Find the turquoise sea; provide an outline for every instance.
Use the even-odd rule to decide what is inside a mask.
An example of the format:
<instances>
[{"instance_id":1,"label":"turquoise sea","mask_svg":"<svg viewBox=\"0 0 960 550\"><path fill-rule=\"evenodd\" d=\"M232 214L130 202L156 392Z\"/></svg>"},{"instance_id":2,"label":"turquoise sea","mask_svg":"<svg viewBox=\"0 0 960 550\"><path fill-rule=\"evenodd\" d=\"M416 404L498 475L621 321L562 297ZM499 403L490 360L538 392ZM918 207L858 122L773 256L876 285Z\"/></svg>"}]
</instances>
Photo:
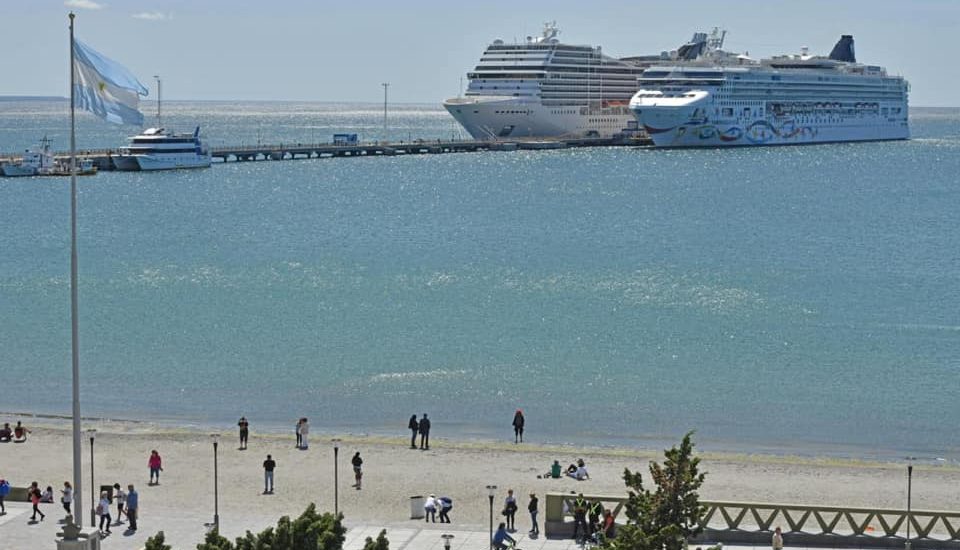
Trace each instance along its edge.
<instances>
[{"instance_id":1,"label":"turquoise sea","mask_svg":"<svg viewBox=\"0 0 960 550\"><path fill-rule=\"evenodd\" d=\"M104 173L80 180L80 265L82 404L84 415L230 427L244 413L256 429L289 429L303 415L320 431L403 435L410 414L430 412L436 438L508 438L514 409L524 408L530 441L657 448L696 428L701 449L890 458L909 455L960 461L956 422L960 415L960 109L913 109L912 141L726 150L661 150L622 148L224 164L208 170L160 173ZM0 411L69 414L70 378L68 179L0 179ZM382 138L382 106L357 104L170 102L166 125L186 131L199 123L212 144L327 141L334 132L359 131L363 140ZM66 104L58 102L0 102L0 151L18 151L48 135L58 150L68 148ZM458 131L446 113L433 104L391 107L390 139L449 137ZM79 148L118 147L132 129L108 125L85 113L79 115Z\"/></svg>"}]
</instances>

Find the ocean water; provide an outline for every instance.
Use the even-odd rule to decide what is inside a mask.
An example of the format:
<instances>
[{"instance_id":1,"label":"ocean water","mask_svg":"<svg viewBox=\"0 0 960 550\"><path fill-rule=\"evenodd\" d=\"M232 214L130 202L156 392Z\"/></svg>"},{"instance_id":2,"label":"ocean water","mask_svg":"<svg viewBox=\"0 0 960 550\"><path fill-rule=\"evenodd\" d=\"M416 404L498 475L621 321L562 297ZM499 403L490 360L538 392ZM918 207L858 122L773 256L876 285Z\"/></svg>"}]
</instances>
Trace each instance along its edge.
<instances>
[{"instance_id":1,"label":"ocean water","mask_svg":"<svg viewBox=\"0 0 960 550\"><path fill-rule=\"evenodd\" d=\"M226 427L244 413L256 429L291 429L295 418L307 415L320 431L403 435L410 414L429 412L438 438L508 438L514 409L524 408L530 441L657 448L696 428L701 449L893 458L912 455L960 460L955 424L960 414L960 110L913 109L912 141L728 150L661 150L622 148L224 164L200 172L106 173L80 180L80 293L83 414ZM0 179L0 411L70 413L69 198L67 179ZM378 105L170 102L167 125L187 130L200 123L213 144L326 141L336 131L357 131L363 140L382 138L382 110ZM60 103L0 102L0 151L18 151L48 134L58 150L68 147L64 105ZM458 130L436 105L391 107L390 139L449 137ZM79 148L116 147L130 131L81 114Z\"/></svg>"}]
</instances>

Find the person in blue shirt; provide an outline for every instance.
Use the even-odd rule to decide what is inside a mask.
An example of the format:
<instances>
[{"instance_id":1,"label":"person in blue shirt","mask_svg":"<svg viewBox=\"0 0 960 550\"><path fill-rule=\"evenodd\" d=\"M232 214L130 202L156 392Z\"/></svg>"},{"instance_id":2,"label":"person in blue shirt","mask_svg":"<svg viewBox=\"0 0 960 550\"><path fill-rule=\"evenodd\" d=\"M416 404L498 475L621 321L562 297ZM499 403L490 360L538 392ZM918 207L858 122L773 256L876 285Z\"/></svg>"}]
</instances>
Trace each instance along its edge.
<instances>
[{"instance_id":1,"label":"person in blue shirt","mask_svg":"<svg viewBox=\"0 0 960 550\"><path fill-rule=\"evenodd\" d=\"M137 529L137 523L139 512L138 497L138 493L135 489L133 484L129 484L126 500L126 514L129 522L128 529L135 532Z\"/></svg>"},{"instance_id":2,"label":"person in blue shirt","mask_svg":"<svg viewBox=\"0 0 960 550\"><path fill-rule=\"evenodd\" d=\"M493 537L493 544L495 549L500 550L505 550L516 543L515 539L512 538L507 531L505 523L500 522L498 528ZM505 541L509 541L510 545L506 545Z\"/></svg>"}]
</instances>

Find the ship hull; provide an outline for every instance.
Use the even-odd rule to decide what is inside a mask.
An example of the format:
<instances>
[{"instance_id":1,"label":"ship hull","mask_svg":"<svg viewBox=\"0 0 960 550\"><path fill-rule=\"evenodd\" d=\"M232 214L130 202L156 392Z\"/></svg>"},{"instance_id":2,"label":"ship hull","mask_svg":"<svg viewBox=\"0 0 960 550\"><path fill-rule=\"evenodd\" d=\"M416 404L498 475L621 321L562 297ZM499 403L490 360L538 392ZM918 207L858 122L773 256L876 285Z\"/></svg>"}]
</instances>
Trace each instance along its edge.
<instances>
[{"instance_id":1,"label":"ship hull","mask_svg":"<svg viewBox=\"0 0 960 550\"><path fill-rule=\"evenodd\" d=\"M594 109L589 115L586 107L572 106L546 106L538 102L526 100L517 100L492 97L484 99L462 98L451 99L444 102L444 107L474 139L482 140L542 138L612 137L636 127L636 122L629 110L622 108Z\"/></svg>"}]
</instances>

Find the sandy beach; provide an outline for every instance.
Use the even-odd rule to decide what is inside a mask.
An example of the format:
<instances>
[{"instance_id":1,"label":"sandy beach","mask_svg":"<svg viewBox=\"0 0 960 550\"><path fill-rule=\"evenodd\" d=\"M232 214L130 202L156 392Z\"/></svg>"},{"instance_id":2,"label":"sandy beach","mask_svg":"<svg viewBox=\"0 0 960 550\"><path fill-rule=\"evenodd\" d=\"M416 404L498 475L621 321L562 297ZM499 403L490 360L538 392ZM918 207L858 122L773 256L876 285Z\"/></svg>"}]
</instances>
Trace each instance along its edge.
<instances>
[{"instance_id":1,"label":"sandy beach","mask_svg":"<svg viewBox=\"0 0 960 550\"><path fill-rule=\"evenodd\" d=\"M584 449L515 444L510 440L491 442L435 438L429 451L409 450L409 437L392 439L340 435L339 504L348 524L373 523L396 526L411 526L409 496L434 493L454 499L453 526L484 529L489 513L486 484L500 487L495 505L498 511L507 488L512 488L519 497L518 531L530 528L525 509L529 492L579 491L613 495L626 493L621 478L624 467L646 471L648 460L662 457L662 449ZM139 548L147 536L164 529L175 547L190 547L202 537L203 523L213 519L213 448L207 431L176 430L139 423L117 422L85 422L85 428L97 428L95 448L96 484L135 483L141 495L141 528L134 537L113 537L106 547ZM313 433L308 451L294 449L294 434L260 433L253 423L248 450L239 451L236 429L224 427L219 450L220 510L222 532L230 537L271 525L282 515L297 515L312 501L322 510L333 510L333 451L329 435ZM906 504L906 475L902 464L766 455L701 455L707 479L702 492L703 499L899 508ZM71 434L66 420L23 418L33 432L25 444L0 444L0 475L18 487L33 481L59 489L71 476ZM913 477L913 508L939 510L960 510L960 467L918 462ZM564 465L584 457L592 477L588 481L537 479L556 458ZM262 463L268 453L277 461L275 495L263 495ZM164 467L159 486L148 486L147 459L152 449L160 451ZM354 490L350 458L359 450L364 460L363 490ZM80 508L89 515L89 440L84 436L84 495ZM58 503L45 506L53 519L63 516ZM0 524L0 536L12 523ZM27 521L26 513L15 522Z\"/></svg>"}]
</instances>

